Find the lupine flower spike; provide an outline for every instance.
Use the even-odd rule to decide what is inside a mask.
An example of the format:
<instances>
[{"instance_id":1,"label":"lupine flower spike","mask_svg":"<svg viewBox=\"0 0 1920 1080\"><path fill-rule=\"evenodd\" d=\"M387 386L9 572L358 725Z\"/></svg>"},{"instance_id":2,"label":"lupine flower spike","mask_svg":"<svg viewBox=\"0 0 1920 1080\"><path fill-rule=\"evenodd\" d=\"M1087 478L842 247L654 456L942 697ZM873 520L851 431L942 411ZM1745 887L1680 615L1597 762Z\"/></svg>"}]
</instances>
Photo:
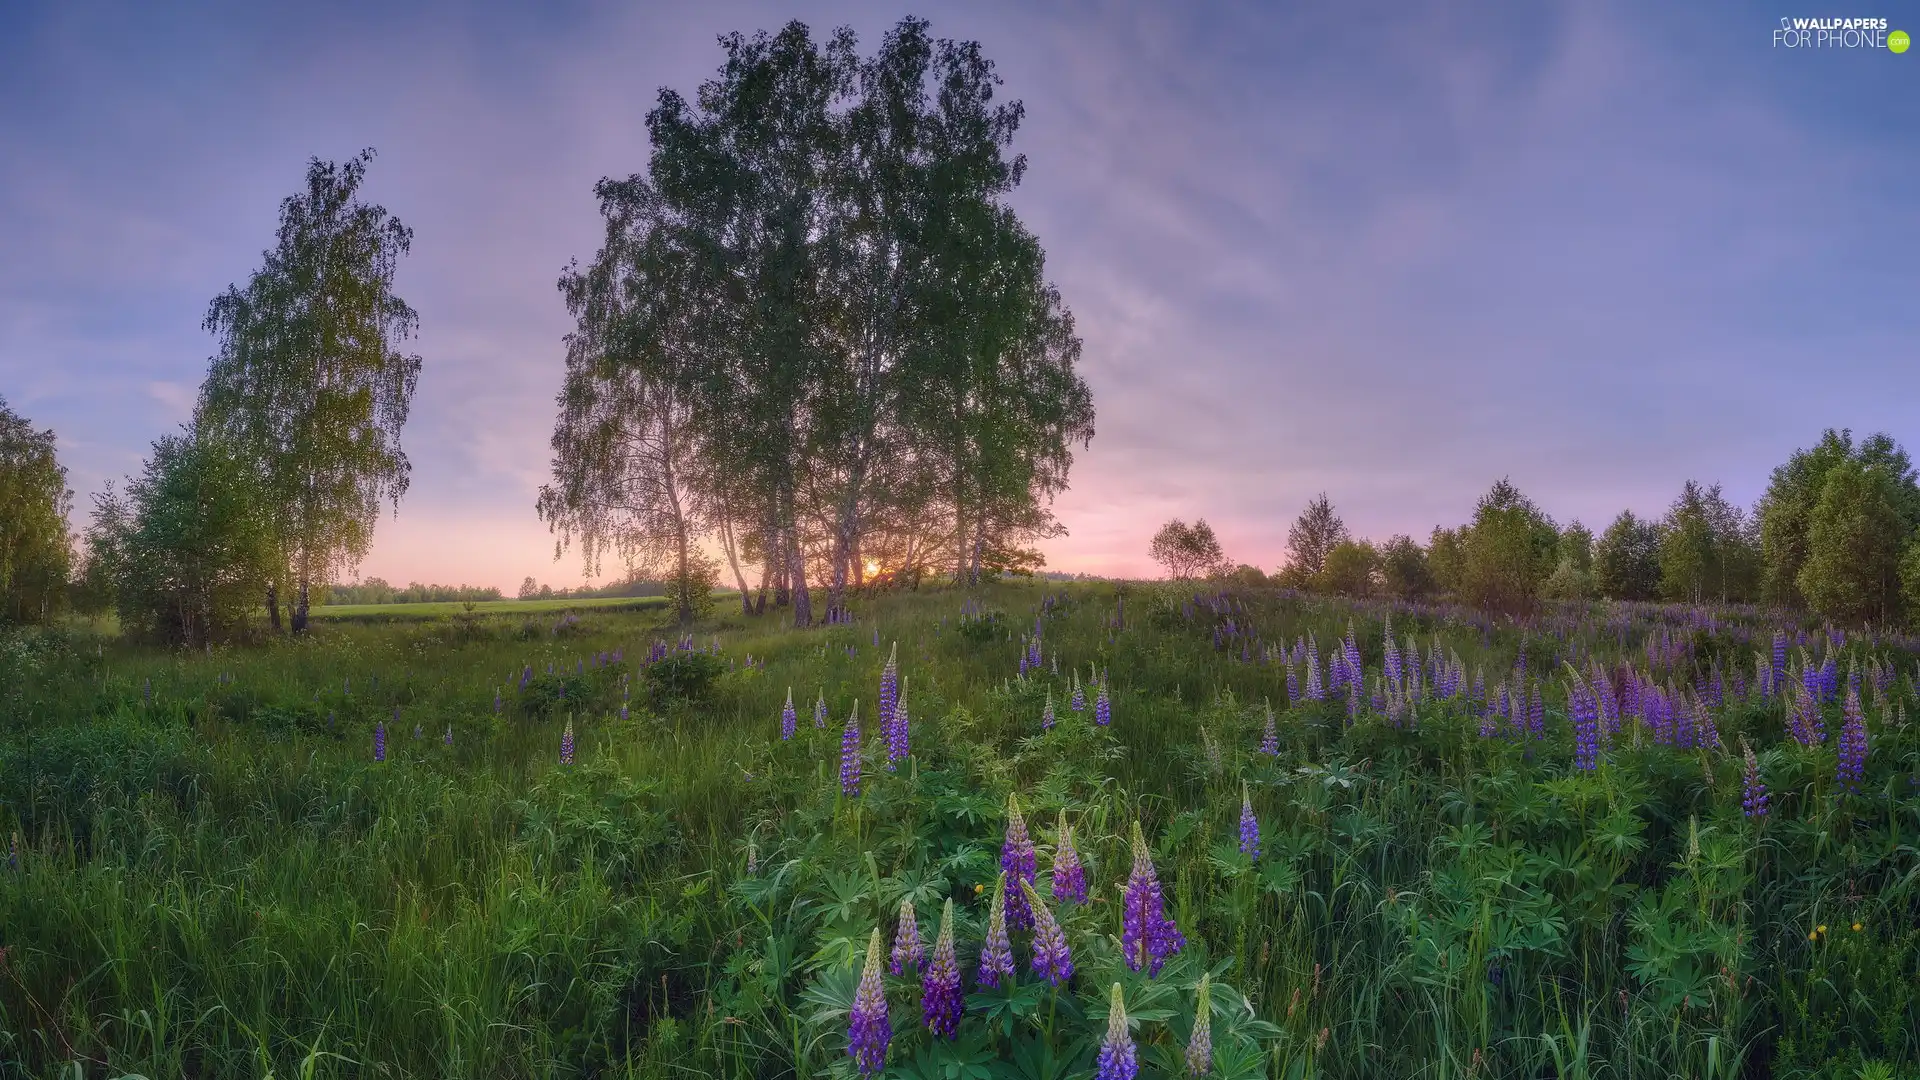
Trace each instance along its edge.
<instances>
[{"instance_id":1,"label":"lupine flower spike","mask_svg":"<svg viewBox=\"0 0 1920 1080\"><path fill-rule=\"evenodd\" d=\"M1107 684L1104 678L1099 685L1095 705L1095 723L1102 727L1111 725L1111 707Z\"/></svg>"},{"instance_id":2,"label":"lupine flower spike","mask_svg":"<svg viewBox=\"0 0 1920 1080\"><path fill-rule=\"evenodd\" d=\"M991 989L998 986L1002 978L1012 979L1015 973L1013 957L1006 922L1005 904L1007 875L1004 871L996 884L990 911L988 931L983 946L977 978L978 984L982 989Z\"/></svg>"},{"instance_id":3,"label":"lupine flower spike","mask_svg":"<svg viewBox=\"0 0 1920 1080\"><path fill-rule=\"evenodd\" d=\"M1115 982L1111 986L1108 1029L1098 1054L1096 1080L1135 1080L1139 1070L1136 1048L1129 1034L1121 983Z\"/></svg>"},{"instance_id":4,"label":"lupine flower spike","mask_svg":"<svg viewBox=\"0 0 1920 1080\"><path fill-rule=\"evenodd\" d=\"M827 724L828 714L827 704L824 700L824 692L822 688L817 699L814 711L813 723L815 728L825 728Z\"/></svg>"},{"instance_id":5,"label":"lupine flower spike","mask_svg":"<svg viewBox=\"0 0 1920 1080\"><path fill-rule=\"evenodd\" d=\"M840 777L843 794L850 798L858 798L861 788L861 734L858 721L858 702L856 701L844 728L841 755Z\"/></svg>"},{"instance_id":6,"label":"lupine flower spike","mask_svg":"<svg viewBox=\"0 0 1920 1080\"><path fill-rule=\"evenodd\" d=\"M377 722L374 737L374 761L379 762L384 762L386 758L386 744L387 740L386 731L383 722Z\"/></svg>"},{"instance_id":7,"label":"lupine flower spike","mask_svg":"<svg viewBox=\"0 0 1920 1080\"><path fill-rule=\"evenodd\" d=\"M1251 804L1247 785L1243 782L1243 803L1239 825L1240 851L1256 861L1259 857L1261 850L1259 825Z\"/></svg>"},{"instance_id":8,"label":"lupine flower spike","mask_svg":"<svg viewBox=\"0 0 1920 1080\"><path fill-rule=\"evenodd\" d=\"M1033 915L1021 886L1034 880L1037 866L1036 850L1015 796L1010 793L1007 806L1007 826L1000 862L1003 870L1008 876L1002 887L1005 893L1007 922L1013 929L1027 929L1033 926Z\"/></svg>"},{"instance_id":9,"label":"lupine flower spike","mask_svg":"<svg viewBox=\"0 0 1920 1080\"><path fill-rule=\"evenodd\" d=\"M1757 758L1750 746L1742 739L1742 748L1745 766L1742 804L1745 815L1750 818L1763 819L1768 815L1769 795L1760 774Z\"/></svg>"},{"instance_id":10,"label":"lupine flower spike","mask_svg":"<svg viewBox=\"0 0 1920 1080\"><path fill-rule=\"evenodd\" d=\"M453 732L451 724L447 724L443 737L443 744L447 746L452 746L453 742Z\"/></svg>"},{"instance_id":11,"label":"lupine flower spike","mask_svg":"<svg viewBox=\"0 0 1920 1080\"><path fill-rule=\"evenodd\" d=\"M1073 674L1071 699L1069 704L1072 711L1079 712L1084 711L1086 704L1085 695L1076 670Z\"/></svg>"},{"instance_id":12,"label":"lupine flower spike","mask_svg":"<svg viewBox=\"0 0 1920 1080\"><path fill-rule=\"evenodd\" d=\"M1266 708L1263 735L1258 751L1266 756L1275 757L1279 756L1279 745L1276 718L1269 702Z\"/></svg>"},{"instance_id":13,"label":"lupine flower spike","mask_svg":"<svg viewBox=\"0 0 1920 1080\"><path fill-rule=\"evenodd\" d=\"M561 737L560 754L560 763L565 766L573 763L575 740L571 720L569 719Z\"/></svg>"},{"instance_id":14,"label":"lupine flower spike","mask_svg":"<svg viewBox=\"0 0 1920 1080\"><path fill-rule=\"evenodd\" d=\"M1844 721L1838 744L1838 769L1837 778L1840 785L1848 791L1857 791L1863 778L1868 746L1868 737L1864 716L1857 689L1848 689L1844 708Z\"/></svg>"},{"instance_id":15,"label":"lupine flower spike","mask_svg":"<svg viewBox=\"0 0 1920 1080\"><path fill-rule=\"evenodd\" d=\"M1059 987L1070 979L1075 969L1064 932L1041 897L1030 882L1021 880L1020 887L1034 914L1035 924L1032 965L1033 971L1054 987Z\"/></svg>"},{"instance_id":16,"label":"lupine flower spike","mask_svg":"<svg viewBox=\"0 0 1920 1080\"><path fill-rule=\"evenodd\" d=\"M890 970L893 975L901 976L906 968L922 968L925 963L925 948L918 931L914 907L910 898L902 900L899 911L897 931L890 958Z\"/></svg>"},{"instance_id":17,"label":"lupine flower spike","mask_svg":"<svg viewBox=\"0 0 1920 1080\"><path fill-rule=\"evenodd\" d=\"M944 902L940 927L930 961L922 980L923 995L922 1002L924 1023L936 1036L952 1039L956 1037L964 1003L953 937L953 901L949 898Z\"/></svg>"},{"instance_id":18,"label":"lupine flower spike","mask_svg":"<svg viewBox=\"0 0 1920 1080\"><path fill-rule=\"evenodd\" d=\"M876 926L872 932L863 971L850 1015L849 1030L849 1052L862 1076L878 1073L884 1066L891 1030L881 971L883 960L881 930Z\"/></svg>"},{"instance_id":19,"label":"lupine flower spike","mask_svg":"<svg viewBox=\"0 0 1920 1080\"><path fill-rule=\"evenodd\" d=\"M1212 1049L1210 1025L1210 974L1203 973L1197 990L1196 1013L1191 1039L1185 1053L1185 1061L1188 1074L1194 1077L1204 1076L1212 1070Z\"/></svg>"},{"instance_id":20,"label":"lupine flower spike","mask_svg":"<svg viewBox=\"0 0 1920 1080\"><path fill-rule=\"evenodd\" d=\"M1081 904L1087 903L1088 893L1085 871L1073 843L1071 831L1062 810L1059 818L1058 841L1055 850L1052 867L1052 897L1058 903L1071 902Z\"/></svg>"},{"instance_id":21,"label":"lupine flower spike","mask_svg":"<svg viewBox=\"0 0 1920 1080\"><path fill-rule=\"evenodd\" d=\"M1183 948L1184 939L1172 920L1166 917L1161 889L1139 823L1135 820L1132 837L1133 863L1123 900L1123 927L1122 948L1125 959L1132 971L1147 967L1151 976L1157 976L1167 957Z\"/></svg>"},{"instance_id":22,"label":"lupine flower spike","mask_svg":"<svg viewBox=\"0 0 1920 1080\"><path fill-rule=\"evenodd\" d=\"M1055 712L1050 690L1047 694L1041 720L1043 732L1051 729L1055 722Z\"/></svg>"},{"instance_id":23,"label":"lupine flower spike","mask_svg":"<svg viewBox=\"0 0 1920 1080\"><path fill-rule=\"evenodd\" d=\"M797 716L793 702L791 686L789 688L781 716L781 741L788 741L794 738Z\"/></svg>"}]
</instances>

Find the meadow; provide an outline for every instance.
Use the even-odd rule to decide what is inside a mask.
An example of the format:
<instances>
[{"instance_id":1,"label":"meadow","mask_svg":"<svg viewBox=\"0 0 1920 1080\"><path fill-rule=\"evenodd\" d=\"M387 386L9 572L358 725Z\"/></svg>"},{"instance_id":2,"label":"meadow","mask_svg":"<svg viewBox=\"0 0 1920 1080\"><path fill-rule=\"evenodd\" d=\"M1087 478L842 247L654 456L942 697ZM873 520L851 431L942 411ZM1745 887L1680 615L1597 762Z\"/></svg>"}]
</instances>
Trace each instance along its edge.
<instances>
[{"instance_id":1,"label":"meadow","mask_svg":"<svg viewBox=\"0 0 1920 1080\"><path fill-rule=\"evenodd\" d=\"M472 614L495 615L547 614L567 611L600 609L629 610L655 607L665 603L665 597L655 597L535 599L461 602L457 601L404 603L330 604L311 608L312 617L319 619L393 620L439 618Z\"/></svg>"},{"instance_id":2,"label":"meadow","mask_svg":"<svg viewBox=\"0 0 1920 1080\"><path fill-rule=\"evenodd\" d=\"M0 1077L642 1077L852 1075L863 1066L924 1078L1116 1076L1114 1047L1133 1046L1143 1074L1239 1077L1920 1077L1920 739L1914 730L1917 641L1801 625L1759 610L1568 604L1516 621L1461 608L1347 601L1214 584L1015 583L857 597L852 622L799 631L727 607L683 635L645 607L471 613L391 622L324 620L307 639L244 650L161 652L71 629L14 635L0 649L0 1013Z\"/></svg>"}]
</instances>

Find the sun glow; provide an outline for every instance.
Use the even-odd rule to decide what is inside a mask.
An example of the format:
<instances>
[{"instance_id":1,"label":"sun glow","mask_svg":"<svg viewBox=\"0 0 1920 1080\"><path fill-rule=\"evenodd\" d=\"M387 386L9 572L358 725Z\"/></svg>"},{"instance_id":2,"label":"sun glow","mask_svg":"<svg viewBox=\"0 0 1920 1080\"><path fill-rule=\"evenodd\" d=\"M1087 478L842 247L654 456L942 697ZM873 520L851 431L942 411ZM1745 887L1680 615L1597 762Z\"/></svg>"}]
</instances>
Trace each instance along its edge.
<instances>
[{"instance_id":1,"label":"sun glow","mask_svg":"<svg viewBox=\"0 0 1920 1080\"><path fill-rule=\"evenodd\" d=\"M866 574L870 576L877 574L879 570L878 564L872 560L867 560L864 565Z\"/></svg>"}]
</instances>

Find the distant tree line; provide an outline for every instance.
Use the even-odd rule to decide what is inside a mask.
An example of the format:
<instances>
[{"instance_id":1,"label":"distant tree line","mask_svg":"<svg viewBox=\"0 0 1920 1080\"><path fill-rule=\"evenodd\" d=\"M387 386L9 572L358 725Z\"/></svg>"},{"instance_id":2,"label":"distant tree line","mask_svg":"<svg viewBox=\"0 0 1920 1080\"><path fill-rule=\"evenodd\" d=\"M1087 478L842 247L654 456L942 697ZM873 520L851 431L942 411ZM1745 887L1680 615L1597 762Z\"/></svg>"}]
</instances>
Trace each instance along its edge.
<instances>
[{"instance_id":1,"label":"distant tree line","mask_svg":"<svg viewBox=\"0 0 1920 1080\"><path fill-rule=\"evenodd\" d=\"M796 625L812 623L816 588L830 614L873 573L904 582L936 573L967 581L1042 565L1033 541L1063 532L1047 506L1066 485L1072 446L1093 436L1092 399L1075 369L1081 347L1070 312L1044 275L1044 251L1006 202L1027 164L1009 150L1023 107L995 100L998 78L976 43L932 39L926 21L903 19L865 59L847 29L819 41L798 21L771 35L724 37L721 69L691 100L665 88L646 120L652 149L646 173L597 184L605 243L588 264L569 266L558 285L574 318L553 441L552 477L536 507L557 534L556 557L577 542L590 576L607 556L664 580L679 618L697 615L724 573L749 613L790 604Z\"/></svg>"},{"instance_id":2,"label":"distant tree line","mask_svg":"<svg viewBox=\"0 0 1920 1080\"><path fill-rule=\"evenodd\" d=\"M417 603L497 601L505 598L497 587L434 585L411 583L404 587L395 587L377 576L356 584L334 584L326 589L324 603L338 605L364 605Z\"/></svg>"},{"instance_id":3,"label":"distant tree line","mask_svg":"<svg viewBox=\"0 0 1920 1080\"><path fill-rule=\"evenodd\" d=\"M1828 429L1813 448L1799 450L1773 471L1768 489L1750 512L1730 503L1718 485L1688 480L1662 515L1646 518L1624 510L1597 536L1578 520L1561 527L1506 479L1493 484L1465 525L1435 528L1424 545L1402 534L1378 544L1352 536L1324 493L1311 500L1290 529L1287 562L1272 578L1250 565L1232 571L1206 523L1170 522L1154 540L1150 553L1176 577L1205 573L1317 592L1414 600L1444 596L1492 610L1522 611L1542 599L1757 603L1807 610L1842 624L1920 624L1920 484L1907 452L1884 433L1856 442L1850 431Z\"/></svg>"},{"instance_id":4,"label":"distant tree line","mask_svg":"<svg viewBox=\"0 0 1920 1080\"><path fill-rule=\"evenodd\" d=\"M530 575L523 580L516 597L523 600L539 599L634 598L664 596L670 592L670 583L633 577L598 587L586 586L554 588L550 585L539 583Z\"/></svg>"}]
</instances>

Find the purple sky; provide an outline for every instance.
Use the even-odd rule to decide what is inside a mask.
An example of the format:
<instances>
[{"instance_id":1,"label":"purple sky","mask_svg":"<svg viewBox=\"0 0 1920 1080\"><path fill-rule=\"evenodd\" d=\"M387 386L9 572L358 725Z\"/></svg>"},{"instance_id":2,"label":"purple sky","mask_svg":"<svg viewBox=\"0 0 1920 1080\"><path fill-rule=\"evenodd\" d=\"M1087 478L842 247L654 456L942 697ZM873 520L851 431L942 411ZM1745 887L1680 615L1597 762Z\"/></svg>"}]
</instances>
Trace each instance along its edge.
<instances>
[{"instance_id":1,"label":"purple sky","mask_svg":"<svg viewBox=\"0 0 1920 1080\"><path fill-rule=\"evenodd\" d=\"M850 24L869 45L908 10L931 18L935 35L979 39L1028 115L1018 143L1031 167L1015 199L1079 322L1099 431L1055 509L1072 533L1046 546L1052 569L1148 574L1147 539L1166 517L1207 517L1234 559L1274 567L1295 513L1323 488L1357 534L1378 537L1461 522L1489 483L1506 474L1557 518L1601 526L1622 508L1657 514L1690 476L1751 504L1773 465L1832 425L1920 440L1920 51L1774 49L1781 15L1900 16L1901 8L1642 4L819 4L268 5L114 4L0 4L0 394L38 425L56 428L82 512L106 479L136 471L151 441L186 419L213 342L199 327L209 299L256 268L307 160L378 148L366 189L417 232L399 290L421 313L424 371L405 439L415 475L397 516L384 517L362 573L399 582L579 582L577 559L558 562L531 505L545 473L568 318L554 283L566 262L597 247L596 179L645 169L644 115L663 84L689 92L718 66L717 34L774 28L796 12L819 31Z\"/></svg>"}]
</instances>

